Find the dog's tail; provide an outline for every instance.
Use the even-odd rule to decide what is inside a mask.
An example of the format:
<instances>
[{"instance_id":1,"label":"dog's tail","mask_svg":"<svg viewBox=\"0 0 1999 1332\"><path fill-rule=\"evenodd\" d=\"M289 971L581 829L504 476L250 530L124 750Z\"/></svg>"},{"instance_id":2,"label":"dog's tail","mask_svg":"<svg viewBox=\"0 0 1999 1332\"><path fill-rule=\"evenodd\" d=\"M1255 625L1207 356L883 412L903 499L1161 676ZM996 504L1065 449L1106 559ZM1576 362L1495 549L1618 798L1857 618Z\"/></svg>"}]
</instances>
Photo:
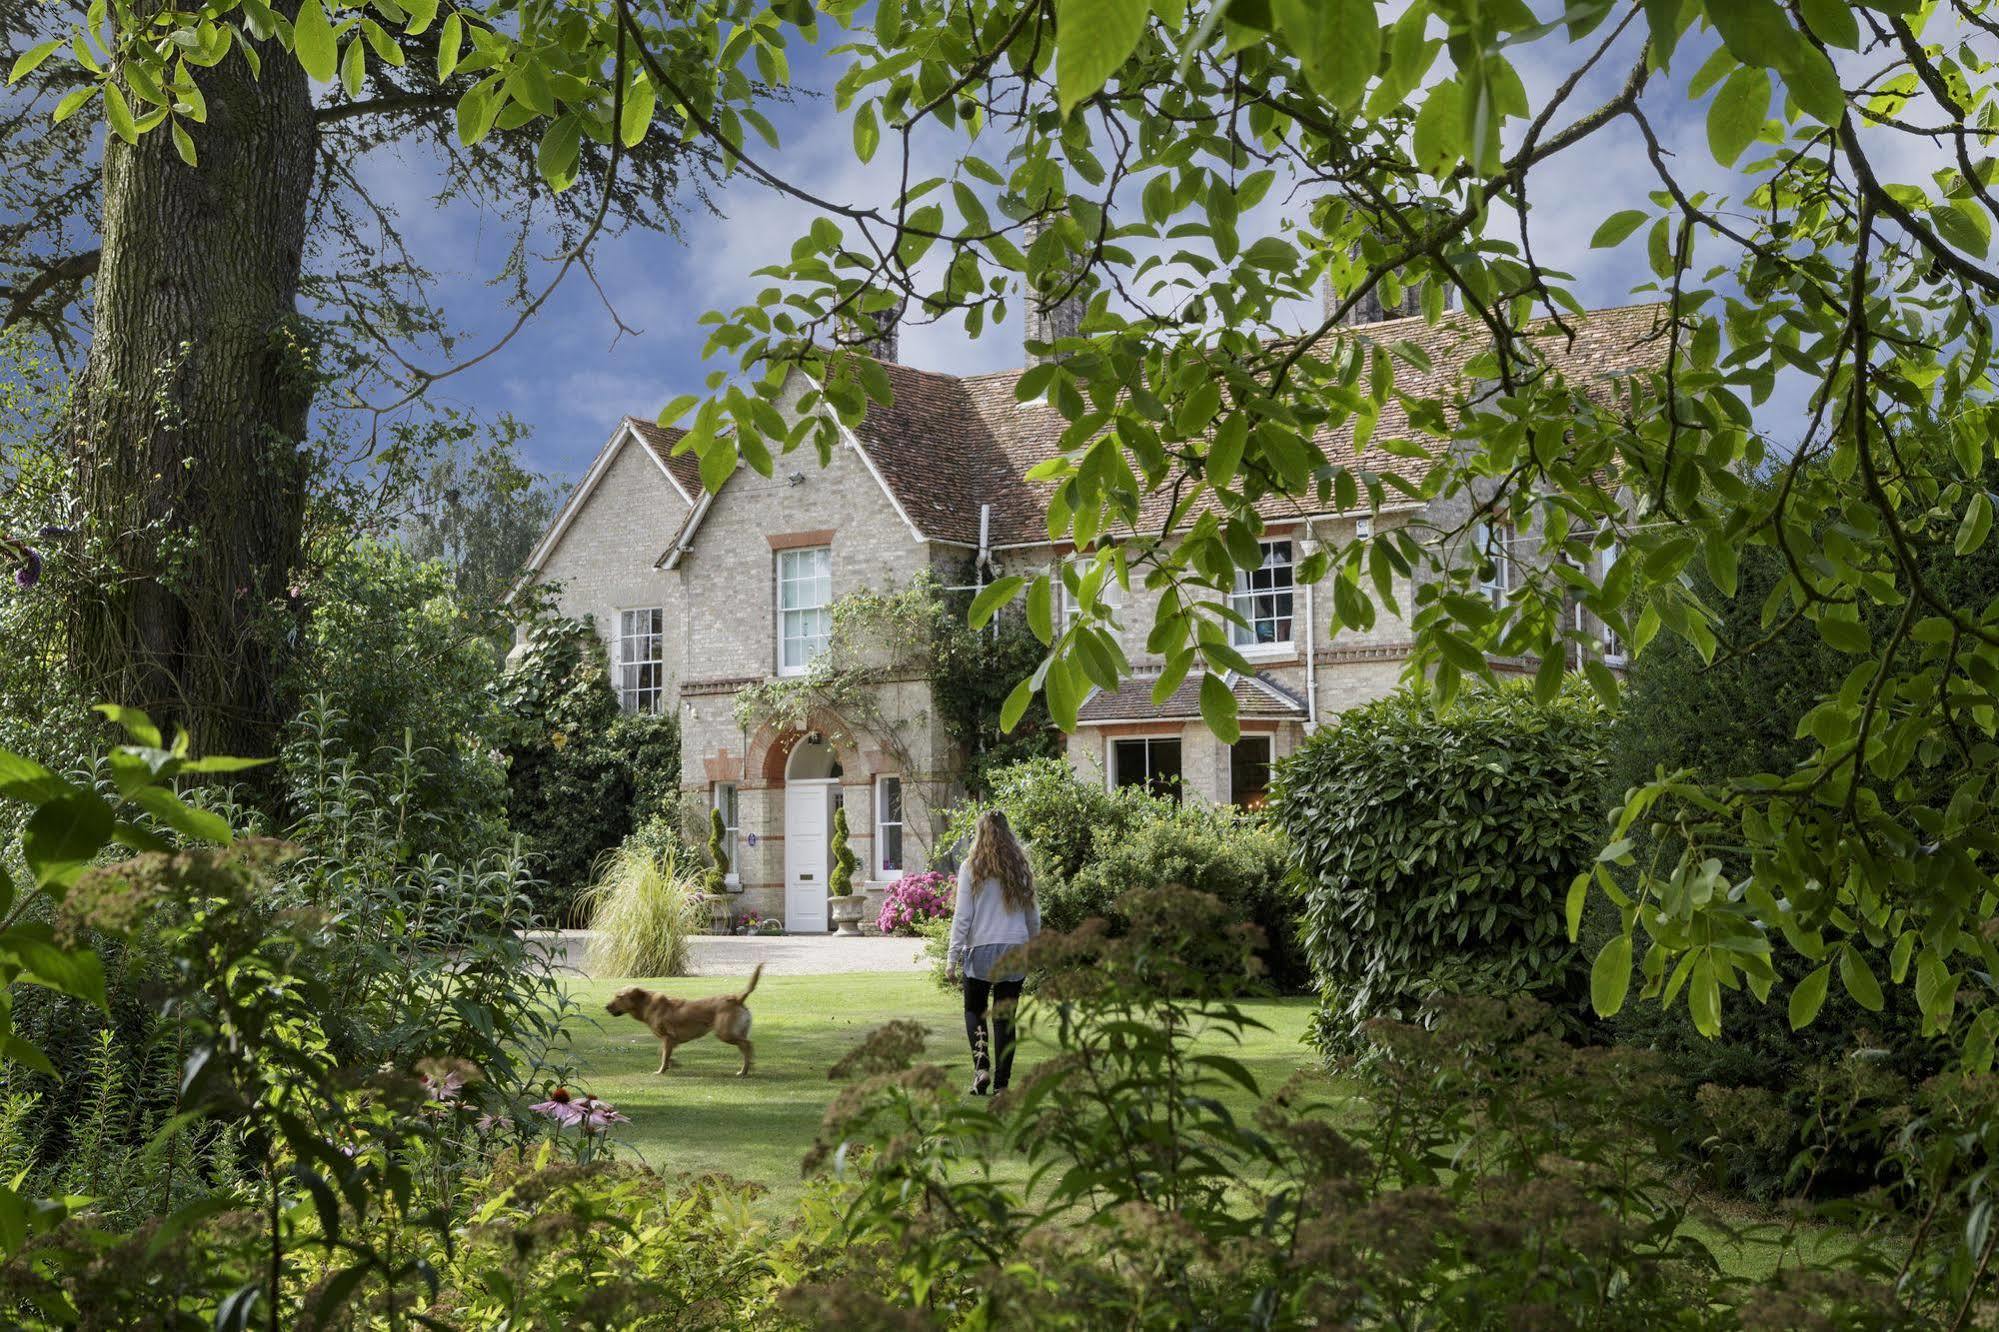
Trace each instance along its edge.
<instances>
[{"instance_id":1,"label":"dog's tail","mask_svg":"<svg viewBox=\"0 0 1999 1332\"><path fill-rule=\"evenodd\" d=\"M734 998L740 1003L745 1001L757 986L765 965L760 961L754 968L746 988Z\"/></svg>"}]
</instances>

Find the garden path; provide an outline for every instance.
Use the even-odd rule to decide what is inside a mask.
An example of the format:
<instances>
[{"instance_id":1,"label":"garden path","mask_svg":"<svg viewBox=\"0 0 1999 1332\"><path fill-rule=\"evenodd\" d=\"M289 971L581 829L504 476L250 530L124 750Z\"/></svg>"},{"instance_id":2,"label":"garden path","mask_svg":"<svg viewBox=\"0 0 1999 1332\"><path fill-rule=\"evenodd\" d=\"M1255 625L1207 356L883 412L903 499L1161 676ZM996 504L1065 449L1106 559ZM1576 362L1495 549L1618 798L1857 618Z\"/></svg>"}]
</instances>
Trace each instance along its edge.
<instances>
[{"instance_id":1,"label":"garden path","mask_svg":"<svg viewBox=\"0 0 1999 1332\"><path fill-rule=\"evenodd\" d=\"M707 976L747 975L760 961L769 975L827 975L872 972L923 972L929 966L922 958L923 940L903 937L843 937L828 935L737 936L701 935L690 938L690 975ZM559 970L570 975L587 975L586 956L591 932L586 930L536 931L530 937L535 944L549 949Z\"/></svg>"}]
</instances>

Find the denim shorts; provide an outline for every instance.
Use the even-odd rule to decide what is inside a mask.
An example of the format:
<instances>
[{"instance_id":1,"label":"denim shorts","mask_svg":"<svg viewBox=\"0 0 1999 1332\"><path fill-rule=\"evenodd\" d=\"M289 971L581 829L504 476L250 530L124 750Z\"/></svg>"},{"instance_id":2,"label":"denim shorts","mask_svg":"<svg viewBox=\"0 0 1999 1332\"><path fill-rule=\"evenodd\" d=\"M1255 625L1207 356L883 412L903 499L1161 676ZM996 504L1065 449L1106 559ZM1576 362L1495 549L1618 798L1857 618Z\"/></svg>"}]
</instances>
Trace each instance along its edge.
<instances>
[{"instance_id":1,"label":"denim shorts","mask_svg":"<svg viewBox=\"0 0 1999 1332\"><path fill-rule=\"evenodd\" d=\"M988 982L1016 981L1024 979L1024 973L996 974L997 965L1005 955L1015 951L1024 945L1010 943L978 944L969 950L964 971L971 978Z\"/></svg>"}]
</instances>

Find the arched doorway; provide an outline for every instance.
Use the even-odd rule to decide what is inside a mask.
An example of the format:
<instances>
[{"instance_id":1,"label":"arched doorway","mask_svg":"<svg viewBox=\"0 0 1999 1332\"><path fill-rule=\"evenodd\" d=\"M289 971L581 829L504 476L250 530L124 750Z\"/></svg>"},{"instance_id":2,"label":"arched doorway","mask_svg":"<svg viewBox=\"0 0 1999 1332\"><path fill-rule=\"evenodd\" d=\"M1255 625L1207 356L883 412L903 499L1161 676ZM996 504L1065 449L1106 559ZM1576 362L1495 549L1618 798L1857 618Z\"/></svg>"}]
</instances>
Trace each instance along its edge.
<instances>
[{"instance_id":1,"label":"arched doorway","mask_svg":"<svg viewBox=\"0 0 1999 1332\"><path fill-rule=\"evenodd\" d=\"M784 767L785 919L788 933L824 933L829 927L826 884L831 867L830 851L834 813L841 805L843 766L836 749L817 731L801 736L790 747Z\"/></svg>"}]
</instances>

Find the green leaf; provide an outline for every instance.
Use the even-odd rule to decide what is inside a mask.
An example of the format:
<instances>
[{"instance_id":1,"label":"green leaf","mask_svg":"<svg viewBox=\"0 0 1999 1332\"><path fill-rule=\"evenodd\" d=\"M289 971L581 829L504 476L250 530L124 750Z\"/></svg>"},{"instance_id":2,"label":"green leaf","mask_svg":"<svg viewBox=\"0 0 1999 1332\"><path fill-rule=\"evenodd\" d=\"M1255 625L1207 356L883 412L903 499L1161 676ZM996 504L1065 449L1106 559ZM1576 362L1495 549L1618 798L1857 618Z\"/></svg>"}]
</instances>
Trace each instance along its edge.
<instances>
[{"instance_id":1,"label":"green leaf","mask_svg":"<svg viewBox=\"0 0 1999 1332\"><path fill-rule=\"evenodd\" d=\"M1881 1012L1884 1006L1884 996L1878 981L1865 959L1852 944L1847 944L1841 951L1838 964L1840 979L1848 994L1862 1007L1871 1012Z\"/></svg>"},{"instance_id":2,"label":"green leaf","mask_svg":"<svg viewBox=\"0 0 1999 1332\"><path fill-rule=\"evenodd\" d=\"M1988 493L1980 489L1974 496L1960 524L1954 544L1955 553L1961 557L1971 554L1984 545L1992 526L1993 508Z\"/></svg>"},{"instance_id":3,"label":"green leaf","mask_svg":"<svg viewBox=\"0 0 1999 1332\"><path fill-rule=\"evenodd\" d=\"M0 1042L0 1059L21 1065L52 1078L59 1076L57 1071L46 1055L39 1047L15 1034L10 1032Z\"/></svg>"},{"instance_id":4,"label":"green leaf","mask_svg":"<svg viewBox=\"0 0 1999 1332\"><path fill-rule=\"evenodd\" d=\"M359 98L365 85L366 57L363 41L358 33L348 41L340 66L341 85L350 98Z\"/></svg>"},{"instance_id":5,"label":"green leaf","mask_svg":"<svg viewBox=\"0 0 1999 1332\"><path fill-rule=\"evenodd\" d=\"M310 79L319 82L330 82L335 74L337 55L335 35L320 0L304 0L293 23L293 47L296 57Z\"/></svg>"},{"instance_id":6,"label":"green leaf","mask_svg":"<svg viewBox=\"0 0 1999 1332\"><path fill-rule=\"evenodd\" d=\"M1381 38L1374 0L1272 0L1271 6L1278 33L1298 56L1311 85L1329 102L1344 111L1356 108L1380 62Z\"/></svg>"},{"instance_id":7,"label":"green leaf","mask_svg":"<svg viewBox=\"0 0 1999 1332\"><path fill-rule=\"evenodd\" d=\"M1023 576L1008 575L988 584L977 593L970 608L968 619L970 626L975 629L984 627L1001 606L1007 603L1027 581Z\"/></svg>"},{"instance_id":8,"label":"green leaf","mask_svg":"<svg viewBox=\"0 0 1999 1332\"><path fill-rule=\"evenodd\" d=\"M448 14L439 34L437 53L437 68L440 81L448 79L455 70L459 61L463 43L464 25L460 16L455 10Z\"/></svg>"},{"instance_id":9,"label":"green leaf","mask_svg":"<svg viewBox=\"0 0 1999 1332\"><path fill-rule=\"evenodd\" d=\"M1591 248L1610 248L1622 243L1647 221L1649 215L1644 210L1630 209L1611 214L1597 229L1590 242Z\"/></svg>"},{"instance_id":10,"label":"green leaf","mask_svg":"<svg viewBox=\"0 0 1999 1332\"><path fill-rule=\"evenodd\" d=\"M1096 94L1132 53L1143 33L1149 10L1148 0L1056 0L1058 102L1063 116L1068 116L1075 106Z\"/></svg>"},{"instance_id":11,"label":"green leaf","mask_svg":"<svg viewBox=\"0 0 1999 1332\"><path fill-rule=\"evenodd\" d=\"M870 162L878 148L880 140L880 128L874 102L862 102L856 114L852 130L854 152L862 163Z\"/></svg>"},{"instance_id":12,"label":"green leaf","mask_svg":"<svg viewBox=\"0 0 1999 1332\"><path fill-rule=\"evenodd\" d=\"M1594 961L1591 972L1591 999L1594 1010L1601 1018L1615 1015L1623 1006L1631 978L1633 941L1629 934L1619 934L1607 942Z\"/></svg>"},{"instance_id":13,"label":"green leaf","mask_svg":"<svg viewBox=\"0 0 1999 1332\"><path fill-rule=\"evenodd\" d=\"M31 801L39 804L56 798L73 789L52 771L31 760L4 750L0 750L0 796Z\"/></svg>"},{"instance_id":14,"label":"green leaf","mask_svg":"<svg viewBox=\"0 0 1999 1332\"><path fill-rule=\"evenodd\" d=\"M1225 745L1233 745L1239 739L1238 702L1232 690L1222 676L1210 671L1203 674L1200 686L1200 708L1203 720L1218 739Z\"/></svg>"},{"instance_id":15,"label":"green leaf","mask_svg":"<svg viewBox=\"0 0 1999 1332\"><path fill-rule=\"evenodd\" d=\"M8 80L9 85L17 83L45 62L51 54L64 45L64 39L58 38L43 43L31 48L18 57L12 67Z\"/></svg>"},{"instance_id":16,"label":"green leaf","mask_svg":"<svg viewBox=\"0 0 1999 1332\"><path fill-rule=\"evenodd\" d=\"M1956 999L1960 979L1953 975L1943 957L1933 949L1926 948L1917 958L1915 993L1920 1010L1934 1027L1941 1028L1947 1023Z\"/></svg>"},{"instance_id":17,"label":"green leaf","mask_svg":"<svg viewBox=\"0 0 1999 1332\"><path fill-rule=\"evenodd\" d=\"M180 120L176 118L172 122L170 128L171 137L177 151L185 163L191 167L198 165L196 148L189 133L184 127Z\"/></svg>"},{"instance_id":18,"label":"green leaf","mask_svg":"<svg viewBox=\"0 0 1999 1332\"><path fill-rule=\"evenodd\" d=\"M227 820L212 812L189 806L170 790L160 786L147 786L133 792L130 799L160 822L192 840L218 845L229 845L234 838Z\"/></svg>"},{"instance_id":19,"label":"green leaf","mask_svg":"<svg viewBox=\"0 0 1999 1332\"><path fill-rule=\"evenodd\" d=\"M0 935L0 953L12 952L25 969L21 979L88 1002L102 1010L108 1008L101 964L96 952L86 948L68 950L58 946L47 936L47 926L18 926Z\"/></svg>"},{"instance_id":20,"label":"green leaf","mask_svg":"<svg viewBox=\"0 0 1999 1332\"><path fill-rule=\"evenodd\" d=\"M1732 165L1755 140L1767 115L1772 84L1770 76L1764 69L1745 66L1736 70L1723 85L1710 104L1707 119L1707 131L1711 152L1722 166Z\"/></svg>"},{"instance_id":21,"label":"green leaf","mask_svg":"<svg viewBox=\"0 0 1999 1332\"><path fill-rule=\"evenodd\" d=\"M623 145L628 148L635 146L643 139L651 124L656 108L656 94L649 79L639 78L626 93L621 115L620 134Z\"/></svg>"},{"instance_id":22,"label":"green leaf","mask_svg":"<svg viewBox=\"0 0 1999 1332\"><path fill-rule=\"evenodd\" d=\"M139 132L128 103L122 92L115 83L107 83L105 87L106 109L106 119L110 129L129 144L136 145L139 138Z\"/></svg>"},{"instance_id":23,"label":"green leaf","mask_svg":"<svg viewBox=\"0 0 1999 1332\"><path fill-rule=\"evenodd\" d=\"M1010 692L1001 707L1000 716L1001 731L1010 733L1023 716L1034 696L1032 679L1022 679Z\"/></svg>"},{"instance_id":24,"label":"green leaf","mask_svg":"<svg viewBox=\"0 0 1999 1332\"><path fill-rule=\"evenodd\" d=\"M1801 8L1805 19L1812 32L1828 45L1850 50L1858 49L1860 41L1859 27L1848 0L1802 0Z\"/></svg>"},{"instance_id":25,"label":"green leaf","mask_svg":"<svg viewBox=\"0 0 1999 1332\"><path fill-rule=\"evenodd\" d=\"M574 184L582 124L580 117L572 113L557 118L544 133L537 150L537 168L543 179L559 194Z\"/></svg>"},{"instance_id":26,"label":"green leaf","mask_svg":"<svg viewBox=\"0 0 1999 1332\"><path fill-rule=\"evenodd\" d=\"M1698 1033L1712 1040L1720 1034L1720 990L1712 953L1704 950L1696 960L1687 993L1689 1014Z\"/></svg>"},{"instance_id":27,"label":"green leaf","mask_svg":"<svg viewBox=\"0 0 1999 1332\"><path fill-rule=\"evenodd\" d=\"M74 90L63 97L57 105L52 115L52 122L59 124L70 118L98 93L100 85L94 82Z\"/></svg>"},{"instance_id":28,"label":"green leaf","mask_svg":"<svg viewBox=\"0 0 1999 1332\"><path fill-rule=\"evenodd\" d=\"M93 793L72 790L44 804L29 821L21 836L21 851L39 885L50 886L70 883L110 840L116 820L109 805Z\"/></svg>"},{"instance_id":29,"label":"green leaf","mask_svg":"<svg viewBox=\"0 0 1999 1332\"><path fill-rule=\"evenodd\" d=\"M1586 870L1574 877L1569 889L1565 904L1565 921L1568 939L1573 943L1578 940L1583 913L1586 905L1588 889L1592 876L1591 870Z\"/></svg>"},{"instance_id":30,"label":"green leaf","mask_svg":"<svg viewBox=\"0 0 1999 1332\"><path fill-rule=\"evenodd\" d=\"M1831 972L1831 963L1820 966L1799 981L1792 991L1789 1001L1789 1021L1792 1031L1801 1030L1813 1021L1822 1007L1827 995Z\"/></svg>"}]
</instances>

